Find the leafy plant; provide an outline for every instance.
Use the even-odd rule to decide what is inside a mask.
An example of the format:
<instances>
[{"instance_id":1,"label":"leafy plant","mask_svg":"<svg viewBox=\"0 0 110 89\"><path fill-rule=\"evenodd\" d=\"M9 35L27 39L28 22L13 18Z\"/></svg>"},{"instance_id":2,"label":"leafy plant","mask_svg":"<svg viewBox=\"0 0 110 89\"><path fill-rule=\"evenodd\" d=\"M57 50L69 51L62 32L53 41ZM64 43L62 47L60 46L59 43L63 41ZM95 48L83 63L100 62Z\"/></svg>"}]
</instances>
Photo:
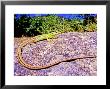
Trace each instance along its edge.
<instances>
[{"instance_id":1,"label":"leafy plant","mask_svg":"<svg viewBox=\"0 0 110 89\"><path fill-rule=\"evenodd\" d=\"M29 23L30 17L27 17L29 16L22 14L24 15L20 15L22 16L18 19L17 19L15 14L14 21L14 36L21 37L21 36L25 36L26 34L26 27L27 29L30 25L30 21Z\"/></svg>"},{"instance_id":2,"label":"leafy plant","mask_svg":"<svg viewBox=\"0 0 110 89\"><path fill-rule=\"evenodd\" d=\"M24 14L22 15L21 15L19 19L16 18L16 14L14 20L14 22L15 26L14 24L14 35L15 37L28 36L35 36L39 35L46 36L42 34L49 34L47 35L51 37L52 36L48 33L54 33L52 32L58 33L73 32L87 32L96 31L97 29L97 25L96 27L97 22L96 17L91 16L88 14L80 15L84 17L83 20L77 19L66 19L62 17L60 17L54 14L49 14L45 16L39 16L31 17Z\"/></svg>"},{"instance_id":3,"label":"leafy plant","mask_svg":"<svg viewBox=\"0 0 110 89\"><path fill-rule=\"evenodd\" d=\"M87 24L85 28L85 31L90 32L92 32L97 31L97 27L96 23L89 23L91 24Z\"/></svg>"}]
</instances>

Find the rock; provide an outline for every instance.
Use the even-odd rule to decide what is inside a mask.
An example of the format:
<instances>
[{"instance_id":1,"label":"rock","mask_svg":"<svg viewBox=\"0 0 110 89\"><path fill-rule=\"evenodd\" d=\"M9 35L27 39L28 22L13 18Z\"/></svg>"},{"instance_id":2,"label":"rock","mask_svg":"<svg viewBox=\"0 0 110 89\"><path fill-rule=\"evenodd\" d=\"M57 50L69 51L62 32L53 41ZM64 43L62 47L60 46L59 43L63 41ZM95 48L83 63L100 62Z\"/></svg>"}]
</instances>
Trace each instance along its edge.
<instances>
[{"instance_id":1,"label":"rock","mask_svg":"<svg viewBox=\"0 0 110 89\"><path fill-rule=\"evenodd\" d=\"M22 48L22 54L24 61L33 66L41 66L41 68L42 68L44 65L46 69L45 69L41 69L42 71L41 75L42 74L47 75L63 75L68 76L70 75L75 76L73 75L80 76L84 76L88 75L93 76L91 75L96 75L96 62L95 63L91 62L86 62L89 60L87 59L96 61L97 54L97 33L95 32L87 32L83 33L75 32L71 32L67 33L59 34L57 39L53 39L54 42L50 43L47 41L46 40L34 43L29 46L29 44ZM46 73L42 73L44 72L44 70L47 70L48 69L50 69L52 70ZM24 67L22 69L24 68L29 71L27 72L32 72L32 70ZM62 62L57 65L56 64L55 66L56 62ZM37 75L39 74L35 74L36 72L35 73L30 73L33 75ZM75 63L73 59L78 59L80 60L75 60ZM90 66L88 65L93 65L91 64L93 63L94 66ZM88 67L84 68L85 64ZM92 58L85 58L87 57L94 57ZM66 62L66 60L69 60L69 62ZM19 70L19 68L16 68L16 70ZM16 57L15 55L15 60L17 60ZM52 66L53 67L48 67L48 66ZM16 51L14 54L16 55ZM86 60L84 61L82 61L82 60ZM83 63L80 63L81 61ZM15 73L16 75L18 74L16 73ZM80 59L78 58L82 58ZM20 64L19 66L21 66ZM38 71L37 69L36 71ZM25 73L24 75L26 75Z\"/></svg>"}]
</instances>

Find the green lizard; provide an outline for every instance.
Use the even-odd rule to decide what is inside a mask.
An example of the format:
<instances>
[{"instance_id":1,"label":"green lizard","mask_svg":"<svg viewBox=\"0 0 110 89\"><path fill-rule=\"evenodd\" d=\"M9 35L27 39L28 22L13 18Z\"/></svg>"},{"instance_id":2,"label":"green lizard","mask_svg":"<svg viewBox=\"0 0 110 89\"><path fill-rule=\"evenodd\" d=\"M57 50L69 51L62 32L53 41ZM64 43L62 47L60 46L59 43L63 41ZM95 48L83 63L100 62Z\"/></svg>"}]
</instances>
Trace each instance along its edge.
<instances>
[{"instance_id":1,"label":"green lizard","mask_svg":"<svg viewBox=\"0 0 110 89\"><path fill-rule=\"evenodd\" d=\"M52 39L57 38L57 34L59 34L59 32L55 33L57 32L51 32L53 33L44 34L33 37L37 40L36 41L46 40L51 41L48 39Z\"/></svg>"}]
</instances>

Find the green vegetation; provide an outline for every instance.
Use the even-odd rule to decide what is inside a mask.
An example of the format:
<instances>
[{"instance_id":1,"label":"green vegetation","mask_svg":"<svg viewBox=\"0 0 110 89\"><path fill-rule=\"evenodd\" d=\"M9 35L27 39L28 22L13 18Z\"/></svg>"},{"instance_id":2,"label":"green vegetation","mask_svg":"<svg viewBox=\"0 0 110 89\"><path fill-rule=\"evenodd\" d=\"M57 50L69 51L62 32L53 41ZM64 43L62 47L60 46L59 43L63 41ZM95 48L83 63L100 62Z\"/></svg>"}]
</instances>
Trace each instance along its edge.
<instances>
[{"instance_id":1,"label":"green vegetation","mask_svg":"<svg viewBox=\"0 0 110 89\"><path fill-rule=\"evenodd\" d=\"M14 35L15 37L30 36L35 36L39 37L40 40L48 38L52 38L55 37L55 34L69 32L92 32L97 31L97 21L96 17L94 17L88 16L88 18L85 14L85 18L83 20L77 19L65 19L65 18L54 15L39 16L33 17L27 17L26 15L22 15L18 20L15 15L14 22Z\"/></svg>"}]
</instances>

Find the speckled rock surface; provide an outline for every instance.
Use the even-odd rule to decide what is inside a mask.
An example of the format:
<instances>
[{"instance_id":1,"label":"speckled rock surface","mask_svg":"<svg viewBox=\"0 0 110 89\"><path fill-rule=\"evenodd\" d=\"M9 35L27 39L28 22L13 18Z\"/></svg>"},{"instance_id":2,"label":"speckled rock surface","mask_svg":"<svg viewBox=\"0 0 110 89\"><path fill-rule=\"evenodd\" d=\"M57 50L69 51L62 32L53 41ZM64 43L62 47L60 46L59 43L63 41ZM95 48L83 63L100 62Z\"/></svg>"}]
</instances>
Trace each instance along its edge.
<instances>
[{"instance_id":1,"label":"speckled rock surface","mask_svg":"<svg viewBox=\"0 0 110 89\"><path fill-rule=\"evenodd\" d=\"M14 75L17 76L96 76L97 74L97 62L96 58L97 54L97 33L95 32L88 32L82 33L74 32L71 32L67 33L59 34L57 39L54 39L49 42L47 40L41 41L31 44L26 45L22 50L22 54L24 61L32 65L41 65L41 66L45 65L49 65L49 62L50 64L52 60L57 61L61 61L61 63L52 66L48 68L43 69L35 70L28 69L24 67L20 64L19 64L16 53L16 48L18 47L19 41L18 43L16 39L15 41L14 48ZM85 57L89 56L93 56L95 58L87 58L77 59L78 58L82 57L80 56L85 56ZM71 60L71 61L66 62L68 61L62 62L65 60ZM77 60L72 60L70 59L74 59L75 57L76 59Z\"/></svg>"}]
</instances>

